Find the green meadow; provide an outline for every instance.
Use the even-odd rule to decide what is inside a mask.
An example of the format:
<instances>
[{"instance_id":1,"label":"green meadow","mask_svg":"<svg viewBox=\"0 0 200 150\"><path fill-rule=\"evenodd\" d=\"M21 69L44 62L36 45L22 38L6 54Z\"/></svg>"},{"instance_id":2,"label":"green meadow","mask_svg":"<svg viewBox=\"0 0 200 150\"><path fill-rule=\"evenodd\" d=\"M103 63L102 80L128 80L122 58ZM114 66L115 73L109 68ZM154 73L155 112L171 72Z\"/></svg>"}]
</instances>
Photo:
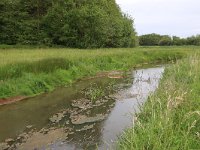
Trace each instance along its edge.
<instances>
[{"instance_id":1,"label":"green meadow","mask_svg":"<svg viewBox=\"0 0 200 150\"><path fill-rule=\"evenodd\" d=\"M188 54L196 50L200 49L199 47L137 47L139 48L121 49L89 49L91 50L83 49L84 50L77 49L55 48L0 48L0 98L5 98L19 96L32 96L37 95L44 92L48 92L53 90L59 86L67 86L79 79L90 76L95 76L97 72L116 70L126 70L134 68L140 64L147 63L163 63L176 60L184 57Z\"/></svg>"}]
</instances>

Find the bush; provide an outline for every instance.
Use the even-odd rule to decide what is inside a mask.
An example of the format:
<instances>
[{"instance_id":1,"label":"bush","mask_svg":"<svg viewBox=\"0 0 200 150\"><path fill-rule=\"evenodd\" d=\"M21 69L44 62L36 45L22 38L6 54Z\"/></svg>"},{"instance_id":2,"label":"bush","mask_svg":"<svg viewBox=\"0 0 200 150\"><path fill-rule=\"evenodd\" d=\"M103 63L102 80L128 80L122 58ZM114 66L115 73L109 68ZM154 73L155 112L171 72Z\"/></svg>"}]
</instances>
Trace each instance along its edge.
<instances>
[{"instance_id":1,"label":"bush","mask_svg":"<svg viewBox=\"0 0 200 150\"><path fill-rule=\"evenodd\" d=\"M36 45L45 44L49 46L54 45L61 45L69 47L82 48L89 48L112 47L131 47L135 46L136 36L135 31L133 27L133 20L128 16L123 14L114 0L93 0L81 1L73 0L67 1L59 0L55 1L45 0L39 0L35 4L35 0L31 0L25 1L24 0L12 1L2 0L0 3L0 27L1 31L0 36L0 44L21 44Z\"/></svg>"}]
</instances>

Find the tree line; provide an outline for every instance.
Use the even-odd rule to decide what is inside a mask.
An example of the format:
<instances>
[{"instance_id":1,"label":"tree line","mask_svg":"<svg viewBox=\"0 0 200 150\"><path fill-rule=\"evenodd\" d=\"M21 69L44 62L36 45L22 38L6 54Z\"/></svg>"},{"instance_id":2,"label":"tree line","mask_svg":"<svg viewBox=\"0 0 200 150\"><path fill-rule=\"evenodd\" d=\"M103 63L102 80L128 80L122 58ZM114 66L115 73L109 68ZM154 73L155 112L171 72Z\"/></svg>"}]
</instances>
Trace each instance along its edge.
<instances>
[{"instance_id":1,"label":"tree line","mask_svg":"<svg viewBox=\"0 0 200 150\"><path fill-rule=\"evenodd\" d=\"M139 36L139 45L144 46L168 46L173 45L177 46L186 45L191 45L200 46L200 35L193 36L185 38L181 38L176 36L172 36L172 37L168 35L161 35L153 33L151 34L147 34Z\"/></svg>"},{"instance_id":2,"label":"tree line","mask_svg":"<svg viewBox=\"0 0 200 150\"><path fill-rule=\"evenodd\" d=\"M136 32L135 32L133 19L127 15L122 13L119 7L114 0L0 0L0 44L7 44L12 45L16 44L33 45L46 45L50 46L55 45L60 45L68 47L81 48L89 48L112 47L132 47L136 45L137 41Z\"/></svg>"}]
</instances>

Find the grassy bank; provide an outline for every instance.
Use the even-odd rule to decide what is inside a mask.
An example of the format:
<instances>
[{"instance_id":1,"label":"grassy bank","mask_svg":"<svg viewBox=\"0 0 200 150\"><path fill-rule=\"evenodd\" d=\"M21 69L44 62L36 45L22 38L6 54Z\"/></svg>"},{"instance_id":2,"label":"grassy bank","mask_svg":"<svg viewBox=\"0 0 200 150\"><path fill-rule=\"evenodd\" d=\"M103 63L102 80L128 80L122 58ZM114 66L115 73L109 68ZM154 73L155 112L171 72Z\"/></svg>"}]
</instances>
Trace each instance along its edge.
<instances>
[{"instance_id":1,"label":"grassy bank","mask_svg":"<svg viewBox=\"0 0 200 150\"><path fill-rule=\"evenodd\" d=\"M0 49L0 98L6 98L16 96L31 96L36 95L43 92L52 91L55 87L64 85L68 85L74 81L83 77L90 76L94 76L98 72L102 71L117 70L126 70L138 65L139 64L144 63L165 62L175 60L184 57L188 52L192 50L199 49L198 47L156 47L144 48L140 48L130 49L105 49L89 50L67 49L60 48L54 49L35 49L21 48Z\"/></svg>"},{"instance_id":2,"label":"grassy bank","mask_svg":"<svg viewBox=\"0 0 200 150\"><path fill-rule=\"evenodd\" d=\"M136 115L135 120L135 124L132 129L128 129L122 137L119 142L118 149L129 150L179 150L200 149L200 56L198 53L197 55L178 61L178 63L166 69L164 76L156 93L149 97L149 99L142 109L140 113Z\"/></svg>"}]
</instances>

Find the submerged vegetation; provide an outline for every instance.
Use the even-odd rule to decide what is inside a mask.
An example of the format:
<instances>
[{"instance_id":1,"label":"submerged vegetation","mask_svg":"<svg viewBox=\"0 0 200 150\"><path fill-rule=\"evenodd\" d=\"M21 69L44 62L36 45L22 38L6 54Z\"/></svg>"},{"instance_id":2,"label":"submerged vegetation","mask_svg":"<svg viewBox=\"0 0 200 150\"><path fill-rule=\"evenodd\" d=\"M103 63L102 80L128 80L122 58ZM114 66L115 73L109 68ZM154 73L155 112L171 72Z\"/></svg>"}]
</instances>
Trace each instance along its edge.
<instances>
[{"instance_id":1,"label":"submerged vegetation","mask_svg":"<svg viewBox=\"0 0 200 150\"><path fill-rule=\"evenodd\" d=\"M20 49L0 50L0 98L6 98L16 96L27 96L36 95L43 92L51 91L57 86L68 85L74 81L83 77L90 76L94 76L98 72L102 71L117 70L127 70L139 64L146 63L150 63L174 61L183 57L188 53L191 48L179 48L173 47L169 50L165 48L159 48L153 47L155 48L116 49L86 50L60 49Z\"/></svg>"},{"instance_id":2,"label":"submerged vegetation","mask_svg":"<svg viewBox=\"0 0 200 150\"><path fill-rule=\"evenodd\" d=\"M87 98L93 102L94 102L99 99L101 99L104 95L105 97L105 90L101 87L96 84L91 84L89 88L87 88L84 92L84 94L86 97Z\"/></svg>"},{"instance_id":3,"label":"submerged vegetation","mask_svg":"<svg viewBox=\"0 0 200 150\"><path fill-rule=\"evenodd\" d=\"M134 127L127 130L120 140L118 146L119 149L127 150L134 149L146 149L151 150L156 149L160 150L177 149L185 150L192 149L200 149L200 92L200 55L196 54L186 59L179 61L174 65L172 65L166 69L162 80L156 93L151 96L142 109L140 113L135 116Z\"/></svg>"},{"instance_id":4,"label":"submerged vegetation","mask_svg":"<svg viewBox=\"0 0 200 150\"><path fill-rule=\"evenodd\" d=\"M85 97L86 98L90 100L94 103L98 100L106 99L105 98L105 97L110 95L111 94L115 91L116 91L116 86L115 88L116 80L112 80L114 81L109 81L111 82L107 85L109 86L103 87L102 86L95 84L97 83L90 84L90 86L82 91L82 93Z\"/></svg>"}]
</instances>

